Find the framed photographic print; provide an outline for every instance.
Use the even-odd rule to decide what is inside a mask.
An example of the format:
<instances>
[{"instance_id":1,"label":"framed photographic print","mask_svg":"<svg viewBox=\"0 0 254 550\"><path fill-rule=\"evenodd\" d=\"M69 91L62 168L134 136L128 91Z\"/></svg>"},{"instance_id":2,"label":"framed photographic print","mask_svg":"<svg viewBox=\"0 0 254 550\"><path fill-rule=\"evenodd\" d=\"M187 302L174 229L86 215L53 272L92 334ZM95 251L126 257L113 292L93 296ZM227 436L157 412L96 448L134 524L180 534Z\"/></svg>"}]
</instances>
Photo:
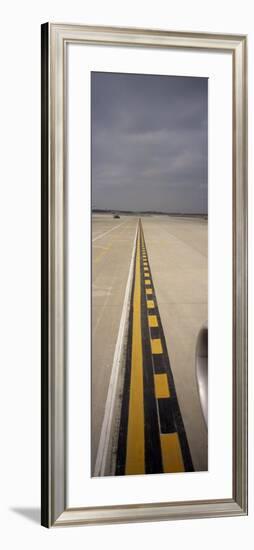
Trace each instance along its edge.
<instances>
[{"instance_id":1,"label":"framed photographic print","mask_svg":"<svg viewBox=\"0 0 254 550\"><path fill-rule=\"evenodd\" d=\"M162 520L247 514L247 37L239 36L45 23L42 27L42 526Z\"/></svg>"}]
</instances>

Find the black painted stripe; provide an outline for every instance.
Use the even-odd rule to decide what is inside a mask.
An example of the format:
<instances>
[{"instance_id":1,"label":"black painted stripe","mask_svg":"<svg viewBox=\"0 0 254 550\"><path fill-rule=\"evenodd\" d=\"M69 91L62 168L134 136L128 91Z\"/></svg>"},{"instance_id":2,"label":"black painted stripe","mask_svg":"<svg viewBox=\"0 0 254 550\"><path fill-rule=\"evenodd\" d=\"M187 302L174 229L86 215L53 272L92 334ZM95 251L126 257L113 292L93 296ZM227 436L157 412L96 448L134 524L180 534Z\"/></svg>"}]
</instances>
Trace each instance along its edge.
<instances>
[{"instance_id":1,"label":"black painted stripe","mask_svg":"<svg viewBox=\"0 0 254 550\"><path fill-rule=\"evenodd\" d=\"M158 399L158 402L160 421L161 434L173 433L177 432L177 427L175 422L174 409L174 400L175 398L170 397L168 398L162 398Z\"/></svg>"},{"instance_id":2,"label":"black painted stripe","mask_svg":"<svg viewBox=\"0 0 254 550\"><path fill-rule=\"evenodd\" d=\"M160 338L161 333L159 325L158 327L150 327L150 335L152 339L156 339Z\"/></svg>"},{"instance_id":3,"label":"black painted stripe","mask_svg":"<svg viewBox=\"0 0 254 550\"><path fill-rule=\"evenodd\" d=\"M144 399L145 429L145 455L146 473L159 473L163 472L163 468L160 441L160 429L157 406L157 400L155 396L154 377L153 360L151 350L150 333L148 324L147 305L147 297L145 291L146 286L144 282L143 271L143 259L141 265L141 316L142 338L143 360Z\"/></svg>"},{"instance_id":4,"label":"black painted stripe","mask_svg":"<svg viewBox=\"0 0 254 550\"><path fill-rule=\"evenodd\" d=\"M155 374L162 374L166 372L164 361L164 354L153 355L154 370Z\"/></svg>"}]
</instances>

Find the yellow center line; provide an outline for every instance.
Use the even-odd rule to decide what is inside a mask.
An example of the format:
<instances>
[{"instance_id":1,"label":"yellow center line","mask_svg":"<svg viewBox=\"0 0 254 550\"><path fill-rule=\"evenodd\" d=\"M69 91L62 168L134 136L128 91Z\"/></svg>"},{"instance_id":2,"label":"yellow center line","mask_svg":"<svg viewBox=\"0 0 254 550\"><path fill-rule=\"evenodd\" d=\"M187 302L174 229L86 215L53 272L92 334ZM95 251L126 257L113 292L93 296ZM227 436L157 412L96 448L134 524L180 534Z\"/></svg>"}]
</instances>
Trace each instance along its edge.
<instances>
[{"instance_id":1,"label":"yellow center line","mask_svg":"<svg viewBox=\"0 0 254 550\"><path fill-rule=\"evenodd\" d=\"M141 237L139 228L137 247L133 302L133 315L132 338L131 373L128 423L127 438L127 444L125 470L125 474L141 474L145 473L144 431L144 405L143 382L143 366L142 343L141 320L141 291L140 268L141 246Z\"/></svg>"}]
</instances>

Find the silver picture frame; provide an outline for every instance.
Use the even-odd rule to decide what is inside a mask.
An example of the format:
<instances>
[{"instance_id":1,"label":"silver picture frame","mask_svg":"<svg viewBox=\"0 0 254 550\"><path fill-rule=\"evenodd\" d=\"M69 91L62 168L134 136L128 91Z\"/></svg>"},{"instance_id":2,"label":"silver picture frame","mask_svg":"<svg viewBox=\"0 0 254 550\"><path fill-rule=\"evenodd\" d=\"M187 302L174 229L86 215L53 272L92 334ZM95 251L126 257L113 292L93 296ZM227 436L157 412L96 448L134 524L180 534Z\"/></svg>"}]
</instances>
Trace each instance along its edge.
<instances>
[{"instance_id":1,"label":"silver picture frame","mask_svg":"<svg viewBox=\"0 0 254 550\"><path fill-rule=\"evenodd\" d=\"M247 511L247 288L247 68L247 37L243 35L232 35L177 32L131 28L100 27L66 24L47 23L42 25L41 134L42 173L41 178L42 250L42 303L41 330L42 342L42 400L41 430L42 436L42 474L41 481L42 509L41 522L44 527L90 524L150 521L246 515ZM66 491L66 386L67 382L65 345L66 327L66 237L65 126L65 72L66 46L72 43L136 47L188 49L231 53L233 70L232 74L233 94L232 100L233 142L233 319L232 327L233 339L233 448L232 453L233 477L232 498L179 502L144 503L130 505L74 508L67 508Z\"/></svg>"}]
</instances>

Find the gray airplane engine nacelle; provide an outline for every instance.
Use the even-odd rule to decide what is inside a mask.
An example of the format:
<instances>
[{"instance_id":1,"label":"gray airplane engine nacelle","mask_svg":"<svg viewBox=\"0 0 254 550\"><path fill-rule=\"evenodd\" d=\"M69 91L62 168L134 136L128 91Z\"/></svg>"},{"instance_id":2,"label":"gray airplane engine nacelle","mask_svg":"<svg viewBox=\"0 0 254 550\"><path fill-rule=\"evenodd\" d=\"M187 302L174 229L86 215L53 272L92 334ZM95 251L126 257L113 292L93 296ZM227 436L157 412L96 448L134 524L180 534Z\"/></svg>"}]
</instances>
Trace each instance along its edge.
<instances>
[{"instance_id":1,"label":"gray airplane engine nacelle","mask_svg":"<svg viewBox=\"0 0 254 550\"><path fill-rule=\"evenodd\" d=\"M203 326L200 330L197 340L196 347L196 375L197 383L201 406L205 422L207 427L208 421L208 326Z\"/></svg>"}]
</instances>

